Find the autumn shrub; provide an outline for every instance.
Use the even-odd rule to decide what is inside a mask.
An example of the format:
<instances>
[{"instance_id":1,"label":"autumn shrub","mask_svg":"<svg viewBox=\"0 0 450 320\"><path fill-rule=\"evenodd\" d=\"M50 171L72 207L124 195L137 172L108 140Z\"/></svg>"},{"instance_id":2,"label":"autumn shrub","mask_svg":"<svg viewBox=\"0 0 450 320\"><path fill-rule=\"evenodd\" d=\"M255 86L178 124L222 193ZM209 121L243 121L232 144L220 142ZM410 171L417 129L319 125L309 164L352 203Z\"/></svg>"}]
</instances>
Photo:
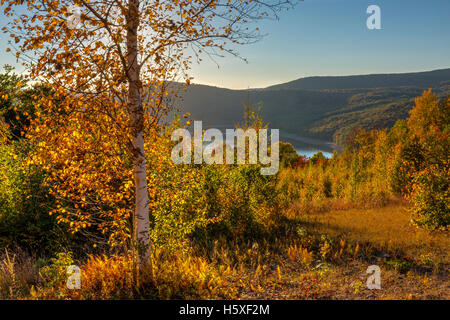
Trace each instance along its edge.
<instances>
[{"instance_id":1,"label":"autumn shrub","mask_svg":"<svg viewBox=\"0 0 450 320\"><path fill-rule=\"evenodd\" d=\"M244 214L247 213L250 217L251 221L254 225L254 232L272 233L279 224L281 216L278 212L278 201L277 197L278 193L276 189L277 177L270 175L261 175L260 170L260 166L235 166L231 173L231 183L239 190L241 202L239 207L235 206L236 209L240 209ZM252 232L252 225L247 225L249 232ZM233 201L240 199L238 198Z\"/></svg>"},{"instance_id":2,"label":"autumn shrub","mask_svg":"<svg viewBox=\"0 0 450 320\"><path fill-rule=\"evenodd\" d=\"M0 175L2 183L0 185L0 219L4 219L3 217L11 215L16 211L17 204L20 200L23 193L23 186L24 182L21 173L20 160L18 160L13 146L5 143L0 143Z\"/></svg>"},{"instance_id":3,"label":"autumn shrub","mask_svg":"<svg viewBox=\"0 0 450 320\"><path fill-rule=\"evenodd\" d=\"M6 247L19 246L38 251L42 254L51 254L66 246L70 237L63 225L57 225L55 218L49 215L52 205L52 200L48 193L48 189L43 186L44 174L33 167L29 167L24 164L29 146L24 141L14 141L9 143L0 143L0 247Z\"/></svg>"},{"instance_id":4,"label":"autumn shrub","mask_svg":"<svg viewBox=\"0 0 450 320\"><path fill-rule=\"evenodd\" d=\"M315 165L326 164L326 160L327 160L325 156L324 156L322 152L318 152L313 155L310 160L313 165Z\"/></svg>"},{"instance_id":5,"label":"autumn shrub","mask_svg":"<svg viewBox=\"0 0 450 320\"><path fill-rule=\"evenodd\" d=\"M293 262L299 262L307 267L309 267L310 266L312 262L314 257L312 252L308 251L308 248L305 248L301 246L297 246L297 244L295 244L290 246L287 250L287 257Z\"/></svg>"},{"instance_id":6,"label":"autumn shrub","mask_svg":"<svg viewBox=\"0 0 450 320\"><path fill-rule=\"evenodd\" d=\"M280 226L281 216L278 204L278 192L276 186L277 176L265 176L260 174L261 165L208 165L186 164L174 165L170 157L173 144L168 135L160 135L148 153L148 168L150 196L151 224L151 237L155 247L170 251L181 250L187 250L189 246L188 239L201 240L216 238L226 234L229 238L238 238L247 239L260 237L264 234L270 234Z\"/></svg>"},{"instance_id":7,"label":"autumn shrub","mask_svg":"<svg viewBox=\"0 0 450 320\"><path fill-rule=\"evenodd\" d=\"M207 216L213 223L207 229L197 230L196 237L201 238L215 238L225 235L232 239L255 239L270 234L280 227L282 216L279 211L278 192L276 186L278 177L260 175L260 165L234 165L232 166L203 166L203 172L205 179L204 187L207 204Z\"/></svg>"},{"instance_id":8,"label":"autumn shrub","mask_svg":"<svg viewBox=\"0 0 450 320\"><path fill-rule=\"evenodd\" d=\"M225 274L221 274L218 269L204 258L188 253L181 253L173 255L166 255L164 252L160 251L155 253L153 272L153 282L156 289L156 297L163 299L208 299L221 297L223 298L227 296L227 287L225 284Z\"/></svg>"},{"instance_id":9,"label":"autumn shrub","mask_svg":"<svg viewBox=\"0 0 450 320\"><path fill-rule=\"evenodd\" d=\"M417 225L429 229L446 229L450 224L450 188L450 178L448 166L442 169L436 166L430 166L419 172L414 178L411 192L408 197L412 204L409 210L412 216L412 221Z\"/></svg>"},{"instance_id":10,"label":"autumn shrub","mask_svg":"<svg viewBox=\"0 0 450 320\"><path fill-rule=\"evenodd\" d=\"M113 256L109 257L104 255L96 256L90 255L85 264L80 265L81 273L81 288L80 292L71 292L73 298L90 299L129 299L134 297L135 293L135 282L132 259L126 256Z\"/></svg>"},{"instance_id":11,"label":"autumn shrub","mask_svg":"<svg viewBox=\"0 0 450 320\"><path fill-rule=\"evenodd\" d=\"M28 250L33 250L44 255L55 253L66 245L68 239L65 227L56 223L56 219L48 214L53 206L54 199L50 198L48 188L44 186L44 180L49 173L27 165L30 153L36 147L25 138L30 120L35 116L36 106L31 96L45 94L48 90L44 86L37 84L30 86L28 81L25 77L15 74L12 67L5 66L5 72L0 75L0 248L14 248L18 246Z\"/></svg>"},{"instance_id":12,"label":"autumn shrub","mask_svg":"<svg viewBox=\"0 0 450 320\"><path fill-rule=\"evenodd\" d=\"M279 145L280 167L290 167L296 164L297 166L300 165L299 161L301 158L297 153L295 149L292 145L292 144L285 142L279 142Z\"/></svg>"},{"instance_id":13,"label":"autumn shrub","mask_svg":"<svg viewBox=\"0 0 450 320\"><path fill-rule=\"evenodd\" d=\"M101 300L114 299L137 299L141 298L152 299L199 299L225 297L227 292L220 274L216 268L208 263L206 259L189 254L183 251L171 252L161 249L156 249L151 256L152 264L151 269L147 270L136 277L136 265L131 256L127 255L90 255L85 262L80 265L81 275L81 286L79 290L69 290L66 285L66 266L55 262L48 266L48 270L52 270L60 274L64 270L65 277L55 277L52 286L43 286L37 287L33 294L34 299L97 299ZM67 260L60 257L57 259L62 262Z\"/></svg>"},{"instance_id":14,"label":"autumn shrub","mask_svg":"<svg viewBox=\"0 0 450 320\"><path fill-rule=\"evenodd\" d=\"M393 175L394 189L401 190L405 196L411 203L410 212L414 223L418 226L428 229L446 229L450 221L449 204L449 145L448 122L449 98L440 100L428 89L419 97L415 98L415 105L410 112L410 116L407 120L408 138L404 144Z\"/></svg>"},{"instance_id":15,"label":"autumn shrub","mask_svg":"<svg viewBox=\"0 0 450 320\"><path fill-rule=\"evenodd\" d=\"M154 185L155 194L154 201L151 205L152 209L151 222L152 222L151 237L156 248L163 247L167 249L174 249L187 248L186 243L191 233L200 228L206 228L212 221L213 217L207 215L207 200L204 191L207 182L200 168L185 166L174 166L168 165L154 176Z\"/></svg>"},{"instance_id":16,"label":"autumn shrub","mask_svg":"<svg viewBox=\"0 0 450 320\"><path fill-rule=\"evenodd\" d=\"M423 168L425 164L425 158L423 146L416 140L412 140L407 142L401 149L399 156L397 157L394 165L394 169L390 178L390 186L393 191L400 194L408 194L413 183L414 178L415 174Z\"/></svg>"},{"instance_id":17,"label":"autumn shrub","mask_svg":"<svg viewBox=\"0 0 450 320\"><path fill-rule=\"evenodd\" d=\"M47 288L53 288L59 284L59 283L64 281L67 277L67 268L74 263L73 256L73 252L60 252L55 255L57 256L50 259L50 263L40 268L40 274L44 281L44 286Z\"/></svg>"}]
</instances>

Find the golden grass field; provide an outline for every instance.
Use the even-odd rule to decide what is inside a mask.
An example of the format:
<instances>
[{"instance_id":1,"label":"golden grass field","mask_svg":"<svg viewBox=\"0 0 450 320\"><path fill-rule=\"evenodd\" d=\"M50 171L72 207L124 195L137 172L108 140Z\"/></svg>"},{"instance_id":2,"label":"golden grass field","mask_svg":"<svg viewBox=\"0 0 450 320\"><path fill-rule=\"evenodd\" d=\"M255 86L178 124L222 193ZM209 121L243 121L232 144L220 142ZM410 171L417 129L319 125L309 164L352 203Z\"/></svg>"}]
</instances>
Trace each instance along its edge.
<instances>
[{"instance_id":1,"label":"golden grass field","mask_svg":"<svg viewBox=\"0 0 450 320\"><path fill-rule=\"evenodd\" d=\"M336 239L344 239L348 242L359 243L361 257L341 265L337 264L335 269L330 273L330 284L337 290L332 298L378 298L385 299L440 298L448 299L450 292L448 275L450 240L446 233L432 233L418 228L412 225L404 203L400 202L395 202L381 208L334 210L310 214L307 218L307 229L311 232L328 235ZM367 276L365 272L368 264L380 264L381 272L382 290L367 290L365 284ZM415 267L401 272L395 269L402 264L396 258L400 257L406 261L413 260ZM386 264L391 261L395 263Z\"/></svg>"},{"instance_id":2,"label":"golden grass field","mask_svg":"<svg viewBox=\"0 0 450 320\"><path fill-rule=\"evenodd\" d=\"M334 237L342 236L348 240L369 244L381 250L394 251L398 251L410 256L432 255L435 260L444 263L450 263L449 259L450 239L446 233L442 232L430 232L413 226L410 222L410 217L406 210L405 206L397 203L387 205L386 207L365 209L333 210L326 212L312 214L308 216L308 229L320 233L325 233Z\"/></svg>"}]
</instances>

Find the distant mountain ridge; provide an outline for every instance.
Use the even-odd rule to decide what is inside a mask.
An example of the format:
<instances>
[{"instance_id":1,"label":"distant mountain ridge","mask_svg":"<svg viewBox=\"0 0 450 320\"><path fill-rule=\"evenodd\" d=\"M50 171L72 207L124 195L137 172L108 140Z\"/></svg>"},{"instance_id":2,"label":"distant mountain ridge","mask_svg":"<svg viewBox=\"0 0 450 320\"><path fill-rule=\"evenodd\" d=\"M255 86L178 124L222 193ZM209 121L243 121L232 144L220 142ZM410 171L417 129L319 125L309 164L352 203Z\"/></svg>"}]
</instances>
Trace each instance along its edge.
<instances>
[{"instance_id":1,"label":"distant mountain ridge","mask_svg":"<svg viewBox=\"0 0 450 320\"><path fill-rule=\"evenodd\" d=\"M204 85L191 84L185 92L181 92L182 101L175 106L185 112L190 112L192 119L202 120L205 126L218 127L216 126L229 127L243 120L243 104L249 102L253 105L261 103L264 120L270 123L271 128L278 128L288 133L315 139L334 142L342 145L346 135L353 127L374 128L390 128L398 118L406 118L414 103L414 98L422 94L424 90L431 88L440 98L450 94L450 68L424 72L344 76L307 77L261 89L241 90L234 90Z\"/></svg>"},{"instance_id":2,"label":"distant mountain ridge","mask_svg":"<svg viewBox=\"0 0 450 320\"><path fill-rule=\"evenodd\" d=\"M442 81L450 81L450 68L446 69L440 69L431 71L408 73L380 74L355 75L347 76L321 76L307 77L280 84L267 87L266 89L296 89L317 90L350 89L362 89L405 86L428 87L435 87L440 85Z\"/></svg>"}]
</instances>

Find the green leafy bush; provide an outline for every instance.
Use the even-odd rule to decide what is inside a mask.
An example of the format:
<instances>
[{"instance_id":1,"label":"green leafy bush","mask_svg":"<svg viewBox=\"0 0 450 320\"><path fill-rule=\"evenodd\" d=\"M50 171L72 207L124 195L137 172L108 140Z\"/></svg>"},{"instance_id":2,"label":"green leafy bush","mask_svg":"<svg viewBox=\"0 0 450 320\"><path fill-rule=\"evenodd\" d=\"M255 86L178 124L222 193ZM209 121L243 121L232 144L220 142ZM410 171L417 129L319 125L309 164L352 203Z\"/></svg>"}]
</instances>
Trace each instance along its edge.
<instances>
[{"instance_id":1,"label":"green leafy bush","mask_svg":"<svg viewBox=\"0 0 450 320\"><path fill-rule=\"evenodd\" d=\"M56 257L50 259L50 265L45 266L40 269L40 273L44 280L44 283L49 287L53 287L57 284L67 279L67 268L74 263L73 256L72 252L61 252L57 253Z\"/></svg>"},{"instance_id":2,"label":"green leafy bush","mask_svg":"<svg viewBox=\"0 0 450 320\"><path fill-rule=\"evenodd\" d=\"M34 167L25 166L27 144L19 140L8 143L0 143L0 247L6 247L17 246L47 254L60 250L67 245L69 237L64 226L57 224L55 218L49 214L52 203L47 190L43 185L44 173L39 171Z\"/></svg>"},{"instance_id":3,"label":"green leafy bush","mask_svg":"<svg viewBox=\"0 0 450 320\"><path fill-rule=\"evenodd\" d=\"M412 219L415 224L426 229L446 229L450 223L450 210L449 206L450 202L449 179L449 172L448 167L442 170L436 166L430 166L419 173L415 176L411 194L409 196L412 205L409 209L412 215Z\"/></svg>"}]
</instances>

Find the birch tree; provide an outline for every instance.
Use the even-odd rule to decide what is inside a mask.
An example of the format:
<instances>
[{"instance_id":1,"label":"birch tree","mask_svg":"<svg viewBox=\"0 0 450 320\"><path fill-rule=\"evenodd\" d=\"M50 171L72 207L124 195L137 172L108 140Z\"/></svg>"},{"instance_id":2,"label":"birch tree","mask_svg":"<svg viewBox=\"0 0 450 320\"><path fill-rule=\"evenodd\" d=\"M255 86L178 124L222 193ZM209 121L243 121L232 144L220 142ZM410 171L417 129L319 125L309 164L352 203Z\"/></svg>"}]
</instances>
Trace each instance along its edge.
<instances>
[{"instance_id":1,"label":"birch tree","mask_svg":"<svg viewBox=\"0 0 450 320\"><path fill-rule=\"evenodd\" d=\"M89 190L99 181L111 182L100 175L112 174L106 171L84 182L80 181L88 155L99 155L113 164L118 155L127 155L132 163L134 211L133 238L138 250L139 265L150 263L149 222L149 193L146 168L152 165L146 163L145 149L151 146L151 132L156 133L162 124L161 120L168 111L168 82L182 79L190 84L189 69L193 62L199 62L206 57L214 59L228 53L237 56L236 45L249 44L259 40L262 35L254 22L263 19L276 19L281 11L294 5L290 0L151 0L73 0L0 0L6 16L11 20L3 30L11 36L11 48L29 70L28 77L48 84L54 91L53 97L40 98L41 113L37 117L34 134L42 134L41 145L47 148L46 159L59 160L62 175L66 174L65 180L58 176L59 181L73 192L60 192L59 196L73 202L73 212L68 216L63 205L55 210L63 222L69 222L76 232L95 223L102 229L113 226L123 231L124 226L116 221L124 190L119 187L114 197L105 195L112 205L117 204L110 216L101 211L95 220L82 211L91 204L79 190L84 183ZM127 208L121 208L122 216L126 217ZM73 145L77 145L76 152L69 152ZM92 137L88 139L80 136L80 132ZM84 157L84 163L75 160ZM76 165L78 170L70 170Z\"/></svg>"}]
</instances>

